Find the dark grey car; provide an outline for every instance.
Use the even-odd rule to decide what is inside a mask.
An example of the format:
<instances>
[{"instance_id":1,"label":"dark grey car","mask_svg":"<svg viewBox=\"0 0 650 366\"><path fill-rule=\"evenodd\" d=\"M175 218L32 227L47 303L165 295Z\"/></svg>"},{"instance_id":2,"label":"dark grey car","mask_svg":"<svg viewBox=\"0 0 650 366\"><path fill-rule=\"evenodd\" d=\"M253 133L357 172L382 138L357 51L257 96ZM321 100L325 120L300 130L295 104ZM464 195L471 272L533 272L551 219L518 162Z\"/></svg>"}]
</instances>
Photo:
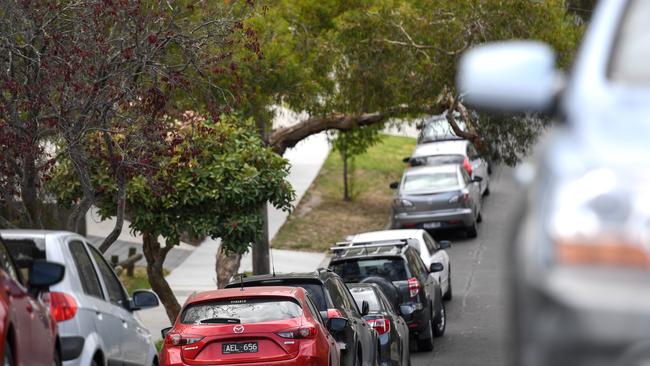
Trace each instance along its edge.
<instances>
[{"instance_id":1,"label":"dark grey car","mask_svg":"<svg viewBox=\"0 0 650 366\"><path fill-rule=\"evenodd\" d=\"M477 236L477 223L481 221L481 201L480 182L483 177L476 176L472 179L464 168L458 164L446 164L448 165L415 167L407 170L404 174L400 183L396 182L391 184L391 188L398 190L394 198L392 210L393 228L418 228L428 230L455 228L460 228L466 231L468 236L473 238Z\"/></svg>"},{"instance_id":2,"label":"dark grey car","mask_svg":"<svg viewBox=\"0 0 650 366\"><path fill-rule=\"evenodd\" d=\"M378 333L379 347L379 351L378 362L380 366L398 366L409 365L410 354L409 349L409 329L404 319L400 316L399 311L388 299L381 289L377 284L369 283L351 283L347 285L358 306L362 306L363 300L369 304L369 313L363 317Z\"/></svg>"}]
</instances>

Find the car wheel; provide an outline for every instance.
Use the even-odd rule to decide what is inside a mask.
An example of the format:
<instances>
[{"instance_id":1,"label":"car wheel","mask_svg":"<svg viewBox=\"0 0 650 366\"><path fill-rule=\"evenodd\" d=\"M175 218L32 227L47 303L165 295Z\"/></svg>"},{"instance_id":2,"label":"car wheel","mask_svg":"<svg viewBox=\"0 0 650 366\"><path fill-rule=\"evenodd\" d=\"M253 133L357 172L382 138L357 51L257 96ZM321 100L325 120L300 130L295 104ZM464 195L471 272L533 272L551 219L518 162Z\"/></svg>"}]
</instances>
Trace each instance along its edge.
<instances>
[{"instance_id":1,"label":"car wheel","mask_svg":"<svg viewBox=\"0 0 650 366\"><path fill-rule=\"evenodd\" d=\"M479 223L483 221L482 214L483 213L479 212L476 222Z\"/></svg>"},{"instance_id":2,"label":"car wheel","mask_svg":"<svg viewBox=\"0 0 650 366\"><path fill-rule=\"evenodd\" d=\"M362 362L359 352L357 352L357 354L355 358L355 366L360 366L362 365L361 360Z\"/></svg>"},{"instance_id":3,"label":"car wheel","mask_svg":"<svg viewBox=\"0 0 650 366\"><path fill-rule=\"evenodd\" d=\"M490 190L489 185L488 185L483 193L483 196L489 196L490 194Z\"/></svg>"},{"instance_id":4,"label":"car wheel","mask_svg":"<svg viewBox=\"0 0 650 366\"><path fill-rule=\"evenodd\" d=\"M445 304L441 302L440 307L440 309L436 317L436 321L434 326L432 330L435 337L440 337L444 335L446 328L446 310L444 305Z\"/></svg>"},{"instance_id":5,"label":"car wheel","mask_svg":"<svg viewBox=\"0 0 650 366\"><path fill-rule=\"evenodd\" d=\"M428 337L430 338L420 339L417 340L418 348L419 351L432 351L434 347L434 343L433 336ZM433 324L431 319L429 319L428 326L428 328L433 330Z\"/></svg>"},{"instance_id":6,"label":"car wheel","mask_svg":"<svg viewBox=\"0 0 650 366\"><path fill-rule=\"evenodd\" d=\"M468 238L476 238L477 236L477 227L476 222L473 222L471 226L465 230Z\"/></svg>"},{"instance_id":7,"label":"car wheel","mask_svg":"<svg viewBox=\"0 0 650 366\"><path fill-rule=\"evenodd\" d=\"M448 276L447 280L448 286L447 290L443 296L443 300L447 301L451 300L453 295L452 292L451 272L451 267L449 264L448 272Z\"/></svg>"},{"instance_id":8,"label":"car wheel","mask_svg":"<svg viewBox=\"0 0 650 366\"><path fill-rule=\"evenodd\" d=\"M4 350L4 356L3 365L6 366L14 366L14 360L13 353L9 339L8 338L5 342Z\"/></svg>"}]
</instances>

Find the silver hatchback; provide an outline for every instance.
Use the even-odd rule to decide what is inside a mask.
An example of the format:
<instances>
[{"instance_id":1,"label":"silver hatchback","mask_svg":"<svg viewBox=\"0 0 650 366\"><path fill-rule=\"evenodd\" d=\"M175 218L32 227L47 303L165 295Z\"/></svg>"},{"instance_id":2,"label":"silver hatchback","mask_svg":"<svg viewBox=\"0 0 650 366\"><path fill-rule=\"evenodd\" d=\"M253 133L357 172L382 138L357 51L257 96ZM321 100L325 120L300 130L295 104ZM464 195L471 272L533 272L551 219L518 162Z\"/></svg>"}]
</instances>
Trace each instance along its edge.
<instances>
[{"instance_id":1,"label":"silver hatchback","mask_svg":"<svg viewBox=\"0 0 650 366\"><path fill-rule=\"evenodd\" d=\"M64 264L66 269L63 281L50 287L50 292L58 294L56 303L52 302L51 307L57 321L61 343L61 352L64 366L146 365L157 365L157 354L148 331L133 312L137 310L158 306L158 297L151 291L139 290L129 297L110 266L98 250L88 243L86 239L76 234L62 231L20 230L4 230L0 233L21 271L27 271L33 260L44 259Z\"/></svg>"},{"instance_id":2,"label":"silver hatchback","mask_svg":"<svg viewBox=\"0 0 650 366\"><path fill-rule=\"evenodd\" d=\"M392 182L390 188L398 190L394 198L392 210L392 220L394 228L418 228L428 230L458 228L465 230L468 236L472 238L477 236L477 223L481 221L481 189L480 184L482 177L476 176L472 179L464 168L458 164L448 164L450 165L428 166L409 168L403 175L401 182Z\"/></svg>"}]
</instances>

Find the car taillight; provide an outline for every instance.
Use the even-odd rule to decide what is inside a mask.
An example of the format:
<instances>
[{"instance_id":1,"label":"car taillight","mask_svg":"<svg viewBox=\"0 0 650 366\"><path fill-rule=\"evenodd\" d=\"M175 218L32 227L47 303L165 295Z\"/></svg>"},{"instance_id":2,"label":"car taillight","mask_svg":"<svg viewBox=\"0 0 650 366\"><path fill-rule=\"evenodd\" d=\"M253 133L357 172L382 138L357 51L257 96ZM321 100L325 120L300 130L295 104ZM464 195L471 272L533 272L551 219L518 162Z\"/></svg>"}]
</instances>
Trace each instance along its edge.
<instances>
[{"instance_id":1,"label":"car taillight","mask_svg":"<svg viewBox=\"0 0 650 366\"><path fill-rule=\"evenodd\" d=\"M190 345L196 343L200 341L204 338L203 336L186 334L170 333L165 339L165 344L173 346L181 346Z\"/></svg>"},{"instance_id":2,"label":"car taillight","mask_svg":"<svg viewBox=\"0 0 650 366\"><path fill-rule=\"evenodd\" d=\"M327 309L327 318L330 318L343 317L343 315L339 310L334 308L329 308L331 309Z\"/></svg>"},{"instance_id":3,"label":"car taillight","mask_svg":"<svg viewBox=\"0 0 650 366\"><path fill-rule=\"evenodd\" d=\"M471 178L472 175L472 167L468 158L469 157L465 157L463 163L463 167L468 173Z\"/></svg>"},{"instance_id":4,"label":"car taillight","mask_svg":"<svg viewBox=\"0 0 650 366\"><path fill-rule=\"evenodd\" d=\"M469 197L469 192L463 191L461 191L461 193L457 195L456 195L449 199L449 203L454 203L458 202L462 203L466 203L469 201L470 195Z\"/></svg>"},{"instance_id":5,"label":"car taillight","mask_svg":"<svg viewBox=\"0 0 650 366\"><path fill-rule=\"evenodd\" d=\"M383 318L371 319L367 320L367 322L372 328L376 330L379 335L385 334L386 333L390 331L390 320L382 317Z\"/></svg>"},{"instance_id":6,"label":"car taillight","mask_svg":"<svg viewBox=\"0 0 650 366\"><path fill-rule=\"evenodd\" d=\"M294 328L281 331L276 333L279 337L290 339L305 339L312 338L316 336L317 332L316 328L311 326L303 326L305 327Z\"/></svg>"},{"instance_id":7,"label":"car taillight","mask_svg":"<svg viewBox=\"0 0 650 366\"><path fill-rule=\"evenodd\" d=\"M413 277L408 279L408 285L409 293L411 298L416 296L419 292L420 288L420 284L417 278Z\"/></svg>"},{"instance_id":8,"label":"car taillight","mask_svg":"<svg viewBox=\"0 0 650 366\"><path fill-rule=\"evenodd\" d=\"M65 293L59 292L49 292L50 310L51 315L55 320L56 322L60 322L68 320L73 318L76 314L78 306L74 298L70 295Z\"/></svg>"}]
</instances>

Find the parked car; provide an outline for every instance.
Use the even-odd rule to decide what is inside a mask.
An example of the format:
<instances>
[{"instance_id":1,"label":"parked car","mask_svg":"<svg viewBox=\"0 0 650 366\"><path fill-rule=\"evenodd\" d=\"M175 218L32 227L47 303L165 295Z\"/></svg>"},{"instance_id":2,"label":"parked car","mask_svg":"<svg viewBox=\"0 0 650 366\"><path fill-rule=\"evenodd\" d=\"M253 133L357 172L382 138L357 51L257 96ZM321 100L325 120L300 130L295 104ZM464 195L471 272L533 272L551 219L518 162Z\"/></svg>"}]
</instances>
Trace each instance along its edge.
<instances>
[{"instance_id":1,"label":"parked car","mask_svg":"<svg viewBox=\"0 0 650 366\"><path fill-rule=\"evenodd\" d=\"M399 309L397 308L388 300L379 286L375 284L350 283L348 287L355 300L360 307L364 300L369 304L369 313L363 317L378 333L379 343L379 358L378 362L379 366L403 366L410 365L409 338L409 329L406 323L399 313Z\"/></svg>"},{"instance_id":2,"label":"parked car","mask_svg":"<svg viewBox=\"0 0 650 366\"><path fill-rule=\"evenodd\" d=\"M331 249L333 254L328 267L338 274L347 283L375 283L379 285L404 318L410 328L410 334L417 342L419 349L425 351L432 350L434 343L433 338L442 336L446 328L446 314L440 286L432 272L438 272L442 270L442 265L438 263L432 264L430 268L426 268L416 249L406 243L392 243L357 245L348 242L339 244Z\"/></svg>"},{"instance_id":3,"label":"parked car","mask_svg":"<svg viewBox=\"0 0 650 366\"><path fill-rule=\"evenodd\" d=\"M377 334L362 318L367 312L367 308L360 310L341 278L336 274L327 270L320 269L315 272L252 276L231 282L226 288L242 287L246 288L258 286L285 286L302 287L309 293L322 317L326 321L330 318L346 318L348 322L344 330L333 335L341 348L341 365L356 366L360 365L371 366L376 365L378 344Z\"/></svg>"},{"instance_id":4,"label":"parked car","mask_svg":"<svg viewBox=\"0 0 650 366\"><path fill-rule=\"evenodd\" d=\"M477 236L477 223L482 221L481 210L482 203L479 184L483 178L479 176L470 177L466 170L457 165L450 164L448 165L417 167L409 169L404 173L401 182L392 182L390 187L398 190L393 199L392 214L392 224L394 228L418 228L428 230L451 229L461 228L467 233L468 237L473 238Z\"/></svg>"},{"instance_id":5,"label":"parked car","mask_svg":"<svg viewBox=\"0 0 650 366\"><path fill-rule=\"evenodd\" d=\"M0 239L0 286L4 291L0 291L0 335L1 339L0 348L0 353L3 364L8 366L21 365L61 365L61 351L55 318L57 316L56 297L50 299L49 288L62 280L66 270L61 264L40 260L34 261L24 276L16 265L3 241ZM52 315L49 307L52 303Z\"/></svg>"},{"instance_id":6,"label":"parked car","mask_svg":"<svg viewBox=\"0 0 650 366\"><path fill-rule=\"evenodd\" d=\"M321 318L320 313L306 291L299 287L273 287L216 290L194 294L186 302L172 328L163 329L164 344L160 353L161 366L172 366L218 364L295 365L339 366L340 352L337 343L330 333L335 334L344 330L348 320L340 317L330 317L326 322Z\"/></svg>"},{"instance_id":7,"label":"parked car","mask_svg":"<svg viewBox=\"0 0 650 366\"><path fill-rule=\"evenodd\" d=\"M478 176L482 178L480 185L480 189L481 195L489 195L489 175L491 171L487 160L482 157L471 142L466 140L454 140L452 141L442 141L418 145L410 157L404 158L404 161L409 163L409 166L433 166L449 164L460 164L469 174L471 178Z\"/></svg>"},{"instance_id":8,"label":"parked car","mask_svg":"<svg viewBox=\"0 0 650 366\"><path fill-rule=\"evenodd\" d=\"M152 291L136 290L130 299L118 278L100 252L79 235L63 231L21 230L4 230L0 233L17 265L19 272L25 273L35 263L40 260L49 260L64 264L67 270L63 281L49 288L53 316L57 320L60 339L61 356L66 366L102 366L115 364L142 365L148 366L157 364L157 353L149 332L134 313L138 310L158 306L158 298Z\"/></svg>"},{"instance_id":9,"label":"parked car","mask_svg":"<svg viewBox=\"0 0 650 366\"><path fill-rule=\"evenodd\" d=\"M442 240L438 243L426 230L418 229L404 229L400 230L386 230L362 233L348 237L348 241L355 245L362 245L395 242L406 242L414 247L418 252L426 267L430 268L431 264L436 263L440 263L443 267L442 271L433 273L441 288L444 300L450 300L452 297L451 272L451 265L449 256L445 249L451 247L451 242L446 240Z\"/></svg>"},{"instance_id":10,"label":"parked car","mask_svg":"<svg viewBox=\"0 0 650 366\"><path fill-rule=\"evenodd\" d=\"M650 363L650 327L646 326L650 315L650 256L649 235L650 159L648 139L650 135L650 69L647 57L650 53L650 2L637 0L599 1L569 76L555 67L555 53L547 45L531 41L504 42L476 47L463 56L459 70L459 89L469 91L466 101L477 107L512 112L551 112L559 122L546 138L534 159L518 169L516 176L525 188L520 207L514 217L511 253L512 324L514 348L513 365L593 366L608 365L646 365Z\"/></svg>"}]
</instances>

